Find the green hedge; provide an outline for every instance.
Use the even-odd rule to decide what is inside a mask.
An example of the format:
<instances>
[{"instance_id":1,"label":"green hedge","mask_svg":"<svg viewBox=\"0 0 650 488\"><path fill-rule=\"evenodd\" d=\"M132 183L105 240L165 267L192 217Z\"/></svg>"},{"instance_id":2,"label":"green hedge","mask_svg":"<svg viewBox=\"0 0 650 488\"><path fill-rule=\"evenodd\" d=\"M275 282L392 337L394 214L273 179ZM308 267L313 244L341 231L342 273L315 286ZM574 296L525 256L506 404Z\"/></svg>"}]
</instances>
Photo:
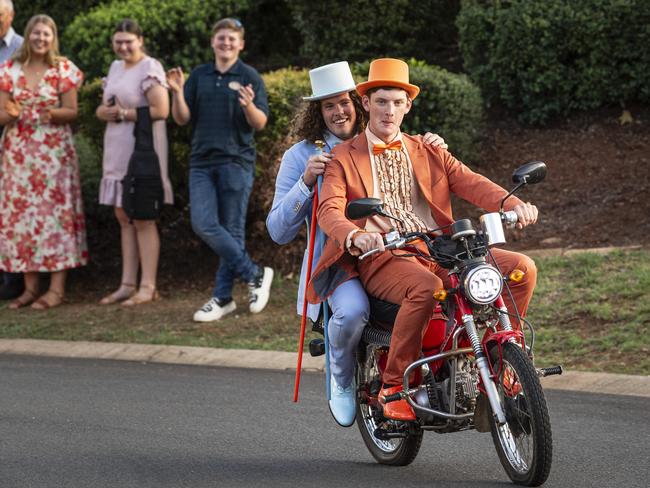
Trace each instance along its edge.
<instances>
[{"instance_id":1,"label":"green hedge","mask_svg":"<svg viewBox=\"0 0 650 488\"><path fill-rule=\"evenodd\" d=\"M497 102L518 115L523 122L543 123L555 116L568 114L573 111L592 109L608 104L634 101L649 102L650 96L650 2L642 0L513 0L507 1L463 0L458 20L461 47L466 69L480 86L484 96L490 103Z\"/></svg>"},{"instance_id":2,"label":"green hedge","mask_svg":"<svg viewBox=\"0 0 650 488\"><path fill-rule=\"evenodd\" d=\"M309 0L291 0L290 5L295 27L302 33L303 43L300 51L312 67L340 60L363 61L383 56L422 59L433 64L445 64L457 50L457 31L454 21L459 9L458 0L422 0L415 2L408 0L332 0L320 2Z\"/></svg>"},{"instance_id":3,"label":"green hedge","mask_svg":"<svg viewBox=\"0 0 650 488\"><path fill-rule=\"evenodd\" d=\"M22 35L24 31L27 21L33 16L37 14L46 14L52 17L56 23L60 33L64 31L67 26L79 12L85 12L100 4L104 0L74 0L74 4L69 0L32 0L28 3L17 0L13 0L15 14L13 26L16 31Z\"/></svg>"},{"instance_id":4,"label":"green hedge","mask_svg":"<svg viewBox=\"0 0 650 488\"><path fill-rule=\"evenodd\" d=\"M219 19L226 16L237 16L249 6L249 0L118 0L108 4L104 4L78 16L68 25L62 37L63 52L74 53L71 57L84 71L89 79L105 75L112 61L115 57L111 45L111 35L116 24L122 19L129 17L139 22L143 30L146 48L151 55L159 59L166 66L182 66L187 70L199 64L209 61L213 58L210 42L211 26Z\"/></svg>"}]
</instances>

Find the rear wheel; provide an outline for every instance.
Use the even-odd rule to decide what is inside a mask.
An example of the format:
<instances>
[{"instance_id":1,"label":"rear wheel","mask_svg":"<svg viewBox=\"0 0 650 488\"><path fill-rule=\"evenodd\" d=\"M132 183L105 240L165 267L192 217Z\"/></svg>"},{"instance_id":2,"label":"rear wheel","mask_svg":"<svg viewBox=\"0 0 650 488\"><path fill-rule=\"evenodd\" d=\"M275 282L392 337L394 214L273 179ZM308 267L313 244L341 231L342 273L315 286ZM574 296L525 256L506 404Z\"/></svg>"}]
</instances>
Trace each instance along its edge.
<instances>
[{"instance_id":1,"label":"rear wheel","mask_svg":"<svg viewBox=\"0 0 650 488\"><path fill-rule=\"evenodd\" d=\"M383 417L381 407L370 403L367 397L372 396L376 397L376 391L371 393L370 389L377 390L380 385L380 374L376 362L376 346L367 346L367 350L357 358L357 382L359 389L357 400L357 406L356 421L365 444L372 455L379 463L388 465L401 466L410 464L418 454L422 440L423 432L415 422L406 422L390 420ZM404 437L390 438L378 438L375 434L378 429L393 433L399 433ZM359 347L366 347L364 344Z\"/></svg>"},{"instance_id":2,"label":"rear wheel","mask_svg":"<svg viewBox=\"0 0 650 488\"><path fill-rule=\"evenodd\" d=\"M506 419L506 424L499 426L496 421L491 421L491 430L494 443L502 465L510 478L514 483L526 486L538 486L544 483L549 475L552 459L552 439L550 422L544 394L533 364L519 346L508 342L501 347L502 357L499 361L499 349L496 345L490 351L495 374L498 374L497 388Z\"/></svg>"}]
</instances>

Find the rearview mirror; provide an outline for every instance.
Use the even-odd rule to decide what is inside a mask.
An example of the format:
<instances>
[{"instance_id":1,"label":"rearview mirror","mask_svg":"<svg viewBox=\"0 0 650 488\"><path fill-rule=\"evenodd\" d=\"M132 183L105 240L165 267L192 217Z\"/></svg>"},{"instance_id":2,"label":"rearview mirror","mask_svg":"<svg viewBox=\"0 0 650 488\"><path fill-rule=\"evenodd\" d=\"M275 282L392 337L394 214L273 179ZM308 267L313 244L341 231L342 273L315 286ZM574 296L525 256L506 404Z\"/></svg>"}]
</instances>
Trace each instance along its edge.
<instances>
[{"instance_id":1,"label":"rearview mirror","mask_svg":"<svg viewBox=\"0 0 650 488\"><path fill-rule=\"evenodd\" d=\"M533 161L526 163L518 168L513 172L512 179L515 184L535 184L544 180L547 172L547 168L545 163L541 161Z\"/></svg>"},{"instance_id":2,"label":"rearview mirror","mask_svg":"<svg viewBox=\"0 0 650 488\"><path fill-rule=\"evenodd\" d=\"M347 218L351 220L357 220L369 217L377 214L381 214L383 209L383 203L381 199L375 198L364 198L360 199L354 200L347 205L346 214Z\"/></svg>"}]
</instances>

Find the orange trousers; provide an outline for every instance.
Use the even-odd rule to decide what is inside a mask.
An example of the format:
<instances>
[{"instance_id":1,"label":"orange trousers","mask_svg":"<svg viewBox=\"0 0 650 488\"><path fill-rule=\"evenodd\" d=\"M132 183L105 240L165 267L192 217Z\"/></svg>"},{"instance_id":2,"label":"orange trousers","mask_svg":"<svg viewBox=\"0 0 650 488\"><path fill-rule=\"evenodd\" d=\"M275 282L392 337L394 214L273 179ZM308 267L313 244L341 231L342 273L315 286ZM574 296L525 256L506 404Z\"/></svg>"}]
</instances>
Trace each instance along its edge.
<instances>
[{"instance_id":1,"label":"orange trousers","mask_svg":"<svg viewBox=\"0 0 650 488\"><path fill-rule=\"evenodd\" d=\"M421 356L422 339L435 305L433 292L444 287L449 288L448 270L435 263L413 257L406 258L396 257L389 252L385 252L357 263L361 281L368 294L389 302L401 305L394 324L386 369L383 376L383 383L391 385L402 384L403 374L407 367ZM525 272L524 279L519 283L509 285L520 314L525 315L536 283L537 271L533 260L522 254L498 249L491 249L496 262L505 276L515 269L519 269ZM510 313L515 313L508 293L504 291L503 297ZM513 327L519 326L514 318Z\"/></svg>"}]
</instances>

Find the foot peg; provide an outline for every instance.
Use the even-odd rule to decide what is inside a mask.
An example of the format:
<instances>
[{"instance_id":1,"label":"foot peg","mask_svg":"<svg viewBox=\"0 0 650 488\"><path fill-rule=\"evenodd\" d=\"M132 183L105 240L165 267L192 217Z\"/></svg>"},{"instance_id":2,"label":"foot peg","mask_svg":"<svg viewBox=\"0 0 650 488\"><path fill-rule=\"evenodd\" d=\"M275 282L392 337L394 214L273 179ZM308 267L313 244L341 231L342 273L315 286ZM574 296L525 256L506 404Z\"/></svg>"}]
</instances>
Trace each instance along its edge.
<instances>
[{"instance_id":1,"label":"foot peg","mask_svg":"<svg viewBox=\"0 0 650 488\"><path fill-rule=\"evenodd\" d=\"M311 340L309 344L309 352L312 357L317 357L325 354L325 344L324 339L320 338L316 338Z\"/></svg>"},{"instance_id":2,"label":"foot peg","mask_svg":"<svg viewBox=\"0 0 650 488\"><path fill-rule=\"evenodd\" d=\"M537 373L539 377L544 377L554 375L560 375L563 373L563 369L561 365L557 366L537 369Z\"/></svg>"}]
</instances>

